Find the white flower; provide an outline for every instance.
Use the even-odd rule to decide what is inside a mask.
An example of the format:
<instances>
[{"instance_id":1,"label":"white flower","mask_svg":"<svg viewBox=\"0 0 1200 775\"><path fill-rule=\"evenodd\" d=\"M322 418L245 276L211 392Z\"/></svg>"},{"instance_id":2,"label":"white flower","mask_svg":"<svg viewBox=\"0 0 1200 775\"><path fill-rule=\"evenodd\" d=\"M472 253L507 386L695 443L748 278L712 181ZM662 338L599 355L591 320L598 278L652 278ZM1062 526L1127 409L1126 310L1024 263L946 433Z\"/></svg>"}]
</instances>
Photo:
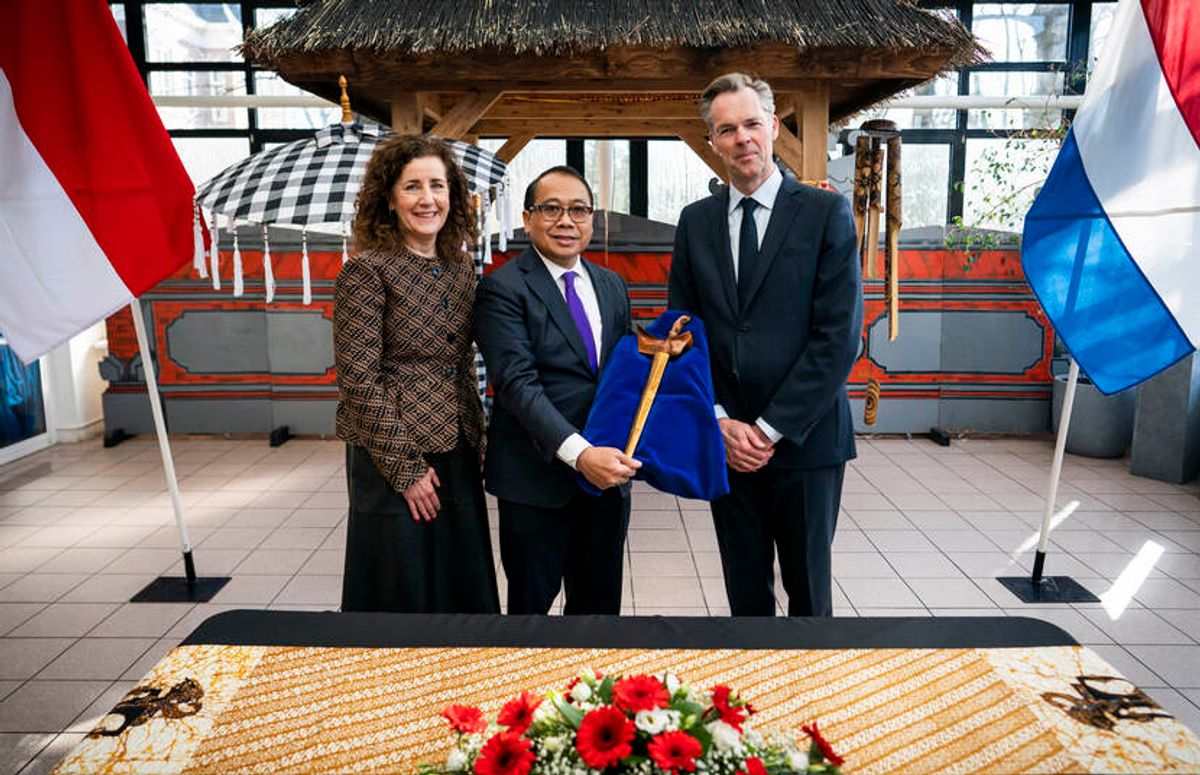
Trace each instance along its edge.
<instances>
[{"instance_id":1,"label":"white flower","mask_svg":"<svg viewBox=\"0 0 1200 775\"><path fill-rule=\"evenodd\" d=\"M809 765L809 758L807 752L802 752L798 750L792 750L788 752L789 767L795 772L806 772Z\"/></svg>"},{"instance_id":2,"label":"white flower","mask_svg":"<svg viewBox=\"0 0 1200 775\"><path fill-rule=\"evenodd\" d=\"M743 747L740 733L737 729L723 721L717 720L706 725L706 729L711 733L714 744L719 751L725 751L740 752Z\"/></svg>"},{"instance_id":3,"label":"white flower","mask_svg":"<svg viewBox=\"0 0 1200 775\"><path fill-rule=\"evenodd\" d=\"M680 687L681 683L678 677L674 674L668 671L664 676L664 683L670 696L673 697Z\"/></svg>"},{"instance_id":4,"label":"white flower","mask_svg":"<svg viewBox=\"0 0 1200 775\"><path fill-rule=\"evenodd\" d=\"M571 689L570 696L577 702L583 703L592 697L592 690L588 684L581 680Z\"/></svg>"},{"instance_id":5,"label":"white flower","mask_svg":"<svg viewBox=\"0 0 1200 775\"><path fill-rule=\"evenodd\" d=\"M651 735L656 735L665 731L678 729L681 717L681 712L667 709L639 710L635 715L635 727Z\"/></svg>"},{"instance_id":6,"label":"white flower","mask_svg":"<svg viewBox=\"0 0 1200 775\"><path fill-rule=\"evenodd\" d=\"M533 714L533 723L543 722L554 718L558 716L557 703L561 698L557 694L552 692L544 698L542 702L538 705Z\"/></svg>"},{"instance_id":7,"label":"white flower","mask_svg":"<svg viewBox=\"0 0 1200 775\"><path fill-rule=\"evenodd\" d=\"M468 760L467 754L457 747L451 749L447 762L447 769L451 771L462 771L467 768Z\"/></svg>"},{"instance_id":8,"label":"white flower","mask_svg":"<svg viewBox=\"0 0 1200 775\"><path fill-rule=\"evenodd\" d=\"M553 736L542 739L541 744L543 749L549 752L556 752L564 749L566 742L562 736Z\"/></svg>"}]
</instances>

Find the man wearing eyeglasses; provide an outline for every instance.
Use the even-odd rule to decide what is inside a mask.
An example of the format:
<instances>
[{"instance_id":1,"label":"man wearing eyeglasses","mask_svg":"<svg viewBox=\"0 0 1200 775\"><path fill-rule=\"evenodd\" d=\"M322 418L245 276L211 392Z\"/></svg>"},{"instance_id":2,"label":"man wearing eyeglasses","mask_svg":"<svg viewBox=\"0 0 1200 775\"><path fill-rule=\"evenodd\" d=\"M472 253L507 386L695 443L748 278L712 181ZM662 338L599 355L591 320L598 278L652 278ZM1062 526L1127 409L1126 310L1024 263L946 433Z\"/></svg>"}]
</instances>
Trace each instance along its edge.
<instances>
[{"instance_id":1,"label":"man wearing eyeglasses","mask_svg":"<svg viewBox=\"0 0 1200 775\"><path fill-rule=\"evenodd\" d=\"M507 611L511 614L547 614L560 588L565 588L565 614L620 614L623 550L629 519L629 480L641 464L614 447L592 447L580 434L591 408L600 372L620 338L630 330L630 311L625 283L617 274L581 258L593 234L593 196L587 181L573 168L562 166L545 171L526 189L523 220L532 247L482 280L477 293L474 327L476 341L485 360L495 395L484 472L486 489L499 500L501 560L507 577ZM584 493L577 483L576 471L604 492L598 497Z\"/></svg>"},{"instance_id":2,"label":"man wearing eyeglasses","mask_svg":"<svg viewBox=\"0 0 1200 775\"><path fill-rule=\"evenodd\" d=\"M773 561L777 549L791 616L828 616L832 614L831 546L839 508L845 463L856 455L846 385L861 337L862 301L854 223L846 198L783 178L772 157L779 124L770 87L763 81L734 72L714 80L701 96L701 114L709 129L711 146L725 166L731 186L684 209L679 219L669 281L669 306L700 316L707 328L718 418L726 448L730 493L711 504L732 616L775 614Z\"/></svg>"}]
</instances>

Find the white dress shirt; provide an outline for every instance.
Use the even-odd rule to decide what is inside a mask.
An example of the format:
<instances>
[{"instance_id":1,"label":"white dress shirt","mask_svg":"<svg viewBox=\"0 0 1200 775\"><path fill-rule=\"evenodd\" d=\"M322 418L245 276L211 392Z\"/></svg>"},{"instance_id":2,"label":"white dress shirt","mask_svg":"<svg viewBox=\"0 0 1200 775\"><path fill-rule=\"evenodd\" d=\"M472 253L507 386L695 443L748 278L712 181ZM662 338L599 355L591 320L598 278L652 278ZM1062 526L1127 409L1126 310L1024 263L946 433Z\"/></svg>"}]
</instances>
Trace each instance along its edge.
<instances>
[{"instance_id":1,"label":"white dress shirt","mask_svg":"<svg viewBox=\"0 0 1200 775\"><path fill-rule=\"evenodd\" d=\"M777 166L768 178L755 191L748 195L742 193L734 186L729 187L729 200L728 221L734 277L738 280L739 262L740 233L744 211L741 205L742 200L748 196L754 199L757 205L753 214L756 226L759 247L761 248L775 202L782 184L782 175ZM766 435L772 443L778 442L783 436L760 416L755 423ZM722 405L715 404L714 410L718 419L729 417Z\"/></svg>"},{"instance_id":2,"label":"white dress shirt","mask_svg":"<svg viewBox=\"0 0 1200 775\"><path fill-rule=\"evenodd\" d=\"M582 304L592 331L597 356L598 368L602 358L602 320L597 296L590 275L577 256L571 266L564 267L547 259L538 252L539 257L550 274L559 292L566 298L566 286L562 276L569 271L574 271L576 275L574 286ZM592 445L578 433L574 433L565 439L556 452L556 456L574 469L580 453Z\"/></svg>"}]
</instances>

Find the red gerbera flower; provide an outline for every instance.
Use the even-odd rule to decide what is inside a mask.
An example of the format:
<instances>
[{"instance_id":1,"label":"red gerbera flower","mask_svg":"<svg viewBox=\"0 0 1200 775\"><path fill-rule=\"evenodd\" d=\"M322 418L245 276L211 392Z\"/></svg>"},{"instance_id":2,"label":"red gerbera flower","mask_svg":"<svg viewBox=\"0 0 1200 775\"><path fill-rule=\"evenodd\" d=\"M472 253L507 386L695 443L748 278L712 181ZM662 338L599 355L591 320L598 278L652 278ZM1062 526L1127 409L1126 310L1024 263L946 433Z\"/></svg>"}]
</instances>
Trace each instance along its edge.
<instances>
[{"instance_id":1,"label":"red gerbera flower","mask_svg":"<svg viewBox=\"0 0 1200 775\"><path fill-rule=\"evenodd\" d=\"M632 752L631 742L635 735L635 726L626 716L624 712L613 706L605 706L591 711L584 716L576 735L576 747L584 763L593 769L602 770L616 764Z\"/></svg>"},{"instance_id":2,"label":"red gerbera flower","mask_svg":"<svg viewBox=\"0 0 1200 775\"><path fill-rule=\"evenodd\" d=\"M493 736L485 743L475 764L475 775L528 775L537 756L531 750L531 741L510 730Z\"/></svg>"},{"instance_id":3,"label":"red gerbera flower","mask_svg":"<svg viewBox=\"0 0 1200 775\"><path fill-rule=\"evenodd\" d=\"M543 699L523 690L520 695L504 705L497 717L498 724L508 727L510 731L522 734L526 731L533 721L534 712L541 703Z\"/></svg>"},{"instance_id":4,"label":"red gerbera flower","mask_svg":"<svg viewBox=\"0 0 1200 775\"><path fill-rule=\"evenodd\" d=\"M476 733L486 730L487 724L480 709L472 706L450 705L441 714L450 724L452 728L461 733Z\"/></svg>"},{"instance_id":5,"label":"red gerbera flower","mask_svg":"<svg viewBox=\"0 0 1200 775\"><path fill-rule=\"evenodd\" d=\"M658 708L668 707L670 698L665 687L659 679L644 674L630 677L623 678L615 683L613 687L613 701L616 706L631 713Z\"/></svg>"},{"instance_id":6,"label":"red gerbera flower","mask_svg":"<svg viewBox=\"0 0 1200 775\"><path fill-rule=\"evenodd\" d=\"M745 766L744 770L739 770L737 775L769 775L760 757L748 757L745 762Z\"/></svg>"},{"instance_id":7,"label":"red gerbera flower","mask_svg":"<svg viewBox=\"0 0 1200 775\"><path fill-rule=\"evenodd\" d=\"M652 760L661 769L676 772L681 770L694 771L696 767L695 759L704 752L701 744L694 736L682 731L667 731L656 736L648 743L647 750Z\"/></svg>"},{"instance_id":8,"label":"red gerbera flower","mask_svg":"<svg viewBox=\"0 0 1200 775\"><path fill-rule=\"evenodd\" d=\"M806 725L802 726L802 730L810 737L826 761L835 766L841 766L844 762L844 758L838 755L826 739L819 733L817 722L814 721L811 725Z\"/></svg>"},{"instance_id":9,"label":"red gerbera flower","mask_svg":"<svg viewBox=\"0 0 1200 775\"><path fill-rule=\"evenodd\" d=\"M741 725L747 714L742 707L731 704L730 699L732 691L727 685L717 685L712 688L712 703L723 721L739 731L743 731Z\"/></svg>"}]
</instances>

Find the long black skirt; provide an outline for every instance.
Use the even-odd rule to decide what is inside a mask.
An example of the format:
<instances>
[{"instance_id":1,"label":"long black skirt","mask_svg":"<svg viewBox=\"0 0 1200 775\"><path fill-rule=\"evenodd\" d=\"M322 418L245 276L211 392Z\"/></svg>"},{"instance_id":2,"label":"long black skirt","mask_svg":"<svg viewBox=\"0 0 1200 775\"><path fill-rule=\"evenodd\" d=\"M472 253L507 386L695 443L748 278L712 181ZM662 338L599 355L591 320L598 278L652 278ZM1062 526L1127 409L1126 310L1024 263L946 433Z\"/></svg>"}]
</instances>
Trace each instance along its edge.
<instances>
[{"instance_id":1,"label":"long black skirt","mask_svg":"<svg viewBox=\"0 0 1200 775\"><path fill-rule=\"evenodd\" d=\"M380 611L414 613L499 613L499 600L478 453L461 438L452 452L427 455L442 485L436 489L442 507L433 521L416 523L402 494L395 492L373 463L365 448L348 445L346 455L349 513L342 600L342 611Z\"/></svg>"}]
</instances>

